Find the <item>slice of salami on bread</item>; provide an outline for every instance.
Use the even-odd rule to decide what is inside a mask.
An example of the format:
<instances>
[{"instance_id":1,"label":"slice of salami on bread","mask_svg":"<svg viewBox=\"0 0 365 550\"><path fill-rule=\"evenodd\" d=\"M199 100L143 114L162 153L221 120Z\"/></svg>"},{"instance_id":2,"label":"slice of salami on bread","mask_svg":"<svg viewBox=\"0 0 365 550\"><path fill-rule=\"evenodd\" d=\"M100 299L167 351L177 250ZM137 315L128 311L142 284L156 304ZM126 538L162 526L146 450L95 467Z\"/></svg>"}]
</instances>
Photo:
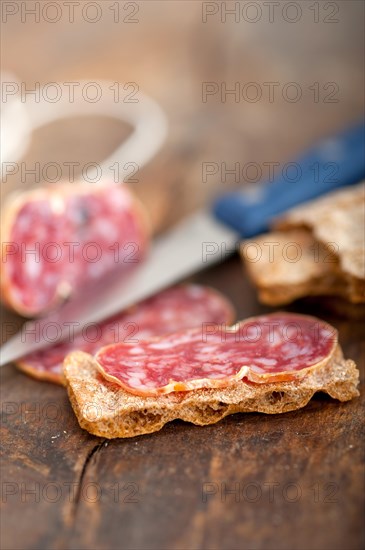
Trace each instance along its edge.
<instances>
[{"instance_id":1,"label":"slice of salami on bread","mask_svg":"<svg viewBox=\"0 0 365 550\"><path fill-rule=\"evenodd\" d=\"M201 425L214 424L226 416L239 412L259 412L271 414L288 412L305 406L316 392L323 392L340 401L347 401L359 395L357 388L359 374L354 361L344 359L341 349L338 345L329 358L317 368L310 371L302 378L298 380L265 384L258 384L241 380L225 388L192 390L149 397L143 397L129 393L119 386L104 379L99 372L94 358L85 352L74 352L65 358L64 373L69 397L80 426L92 434L106 438L129 437L151 433L159 430L168 422L179 419Z\"/></svg>"}]
</instances>

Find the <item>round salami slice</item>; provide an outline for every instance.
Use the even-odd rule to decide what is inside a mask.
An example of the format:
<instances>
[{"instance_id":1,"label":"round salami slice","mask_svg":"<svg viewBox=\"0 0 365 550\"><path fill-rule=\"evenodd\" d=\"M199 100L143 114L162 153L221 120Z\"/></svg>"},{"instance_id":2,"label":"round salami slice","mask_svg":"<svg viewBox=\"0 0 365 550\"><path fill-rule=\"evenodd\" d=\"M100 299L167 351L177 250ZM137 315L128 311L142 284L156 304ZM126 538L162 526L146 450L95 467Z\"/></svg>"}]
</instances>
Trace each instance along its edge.
<instances>
[{"instance_id":1,"label":"round salami slice","mask_svg":"<svg viewBox=\"0 0 365 550\"><path fill-rule=\"evenodd\" d=\"M86 327L82 333L76 334L71 342L66 341L52 346L44 350L30 354L17 363L20 368L35 377L63 384L62 367L64 357L73 351L80 350L94 355L103 346L119 342L125 342L135 346L140 340L193 327L201 327L203 323L210 323L212 327L222 323L232 323L234 319L234 311L232 305L218 292L208 287L190 284L178 286L168 289L109 319L98 325L94 324Z\"/></svg>"},{"instance_id":2,"label":"round salami slice","mask_svg":"<svg viewBox=\"0 0 365 550\"><path fill-rule=\"evenodd\" d=\"M115 184L94 184L77 183L53 185L27 192L6 203L2 217L1 293L3 301L10 307L22 315L28 317L41 315L85 285L92 283L120 268L139 261L144 255L149 239L146 217L142 207L125 187Z\"/></svg>"},{"instance_id":3,"label":"round salami slice","mask_svg":"<svg viewBox=\"0 0 365 550\"><path fill-rule=\"evenodd\" d=\"M328 324L313 317L287 313L276 313L248 319L231 327L207 324L199 328L186 331L182 331L159 338L154 338L137 343L122 343L102 348L96 355L98 369L105 378L122 386L127 392L138 395L149 396L205 388L222 388L245 379L257 383L267 383L281 381L288 381L305 376L309 370L321 366L331 358L337 346L337 332Z\"/></svg>"}]
</instances>

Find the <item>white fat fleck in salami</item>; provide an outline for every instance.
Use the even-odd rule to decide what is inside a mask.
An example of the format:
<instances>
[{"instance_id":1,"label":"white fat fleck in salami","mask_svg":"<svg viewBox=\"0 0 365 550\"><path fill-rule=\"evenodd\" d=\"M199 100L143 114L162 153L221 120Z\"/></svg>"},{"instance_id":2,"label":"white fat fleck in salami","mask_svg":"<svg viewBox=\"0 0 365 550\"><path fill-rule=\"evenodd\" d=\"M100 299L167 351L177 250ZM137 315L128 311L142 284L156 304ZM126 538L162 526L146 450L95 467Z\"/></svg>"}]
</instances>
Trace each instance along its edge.
<instances>
[{"instance_id":1,"label":"white fat fleck in salami","mask_svg":"<svg viewBox=\"0 0 365 550\"><path fill-rule=\"evenodd\" d=\"M319 367L333 354L337 344L337 332L326 323L313 317L287 313L276 313L248 319L231 327L217 326L215 331L204 332L204 327L150 339L140 343L138 348L125 343L108 346L101 349L96 355L99 370L105 378L120 385L131 394L150 396L202 388L214 388L225 387L243 380L256 383L267 383L281 381L288 381L305 376L309 370Z\"/></svg>"},{"instance_id":2,"label":"white fat fleck in salami","mask_svg":"<svg viewBox=\"0 0 365 550\"><path fill-rule=\"evenodd\" d=\"M147 219L142 207L126 187L112 183L94 185L76 184L51 185L25 193L6 203L2 215L2 243L1 282L2 299L10 308L27 317L38 316L58 305L65 298L64 289L68 289L69 294L75 293L89 283L98 280L143 258L149 241Z\"/></svg>"},{"instance_id":3,"label":"white fat fleck in salami","mask_svg":"<svg viewBox=\"0 0 365 550\"><path fill-rule=\"evenodd\" d=\"M189 284L177 286L166 290L111 318L99 325L98 338L92 342L87 332L74 335L73 341L60 343L52 346L43 351L36 352L25 357L17 363L21 369L38 378L62 384L62 366L64 358L73 351L80 350L94 355L101 347L118 342L130 342L129 358L125 360L125 366L130 369L131 376L139 380L143 379L143 375L138 369L134 370L135 362L134 357L138 357L145 351L140 342L147 338L194 327L201 327L203 323L209 323L214 327L220 324L230 324L234 319L234 310L229 301L216 291L208 287ZM151 367L158 369L160 364L156 363Z\"/></svg>"}]
</instances>

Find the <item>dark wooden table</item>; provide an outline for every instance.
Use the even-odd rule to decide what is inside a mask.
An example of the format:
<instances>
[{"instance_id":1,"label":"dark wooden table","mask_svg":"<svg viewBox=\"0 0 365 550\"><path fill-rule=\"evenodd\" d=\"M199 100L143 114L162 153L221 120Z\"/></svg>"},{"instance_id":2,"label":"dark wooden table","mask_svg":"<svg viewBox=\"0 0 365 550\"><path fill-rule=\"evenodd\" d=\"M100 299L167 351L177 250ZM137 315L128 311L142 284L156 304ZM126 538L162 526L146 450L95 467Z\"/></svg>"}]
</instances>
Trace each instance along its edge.
<instances>
[{"instance_id":1,"label":"dark wooden table","mask_svg":"<svg viewBox=\"0 0 365 550\"><path fill-rule=\"evenodd\" d=\"M363 396L343 405L323 395L316 396L303 410L282 415L238 414L204 429L175 421L156 434L123 440L105 441L80 430L63 388L33 380L10 366L1 369L2 445L1 547L5 550L91 549L155 550L308 550L356 550L364 547L363 510ZM141 174L134 188L148 206L156 232L218 192L236 184L232 177L223 183L220 171L206 183L202 179L202 162L260 164L265 178L265 162L283 162L318 137L358 117L363 112L363 3L354 1L331 3L339 7L338 23L324 23L323 2L318 2L320 21L314 24L307 2L300 2L304 15L298 24L289 25L278 16L274 23L212 20L202 22L202 2L150 2L139 2L139 25L115 25L105 18L91 27L77 16L74 24L23 21L14 16L3 24L3 58L6 67L26 83L105 78L117 81L134 81L162 103L171 121L170 137L163 153ZM96 120L81 124L68 122L38 131L24 162L71 161L98 161L116 145L126 130L110 121ZM227 82L299 82L307 91L301 101L292 104L279 98L272 104L267 98L255 103L213 100L203 104L200 89L204 81ZM233 300L239 319L268 309L260 306L236 256L219 266L199 273L193 280L214 285ZM320 316L338 328L345 355L354 359L364 375L363 321L346 316L340 305L335 312L319 300L302 300L288 309ZM307 87L318 81L322 87L331 80L339 85L338 103L315 102ZM34 184L31 177L24 183L16 176L3 183L2 193ZM3 340L9 323L20 326L21 320L3 309ZM114 2L99 2L105 9Z\"/></svg>"},{"instance_id":2,"label":"dark wooden table","mask_svg":"<svg viewBox=\"0 0 365 550\"><path fill-rule=\"evenodd\" d=\"M361 549L363 540L363 397L343 405L323 395L318 395L302 410L282 415L240 414L227 418L216 425L202 428L180 422L173 422L158 433L129 439L108 441L90 435L79 428L63 388L35 381L9 366L2 370L2 431L3 461L2 484L2 532L4 549L89 549L215 549L219 550L244 549ZM239 260L234 258L224 264L201 274L194 280L213 285L227 294L236 305L240 318L265 310L258 304L242 272ZM340 329L340 340L346 355L353 358L363 371L365 351L361 344L361 323L329 314L311 302L303 301L290 309L320 315Z\"/></svg>"}]
</instances>

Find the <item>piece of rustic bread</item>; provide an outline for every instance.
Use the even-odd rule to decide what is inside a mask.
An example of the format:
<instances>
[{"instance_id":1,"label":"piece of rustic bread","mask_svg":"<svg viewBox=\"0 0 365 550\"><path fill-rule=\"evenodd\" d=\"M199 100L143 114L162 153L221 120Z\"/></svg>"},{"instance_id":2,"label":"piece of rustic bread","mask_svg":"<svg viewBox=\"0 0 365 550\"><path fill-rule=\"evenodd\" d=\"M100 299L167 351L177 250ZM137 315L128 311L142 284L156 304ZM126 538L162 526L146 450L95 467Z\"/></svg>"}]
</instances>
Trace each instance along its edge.
<instances>
[{"instance_id":1,"label":"piece of rustic bread","mask_svg":"<svg viewBox=\"0 0 365 550\"><path fill-rule=\"evenodd\" d=\"M242 243L240 250L249 276L257 288L260 301L269 305L283 305L303 296L314 295L338 295L354 304L365 303L365 184L362 183L333 193L289 211L286 215L275 221L273 225L274 230L255 239Z\"/></svg>"},{"instance_id":2,"label":"piece of rustic bread","mask_svg":"<svg viewBox=\"0 0 365 550\"><path fill-rule=\"evenodd\" d=\"M107 438L130 437L158 431L169 421L179 419L199 425L213 424L230 414L238 412L259 412L272 414L286 412L304 407L316 392L325 392L332 397L341 401L347 401L359 395L357 388L359 374L354 361L344 359L339 345L330 358L319 367L309 371L304 377L296 381L265 384L255 384L242 381L235 383L224 389L204 389L167 394L156 397L142 397L130 394L117 385L107 381L98 372L93 357L83 352L74 352L65 358L64 373L69 397L80 426L92 434Z\"/></svg>"}]
</instances>

